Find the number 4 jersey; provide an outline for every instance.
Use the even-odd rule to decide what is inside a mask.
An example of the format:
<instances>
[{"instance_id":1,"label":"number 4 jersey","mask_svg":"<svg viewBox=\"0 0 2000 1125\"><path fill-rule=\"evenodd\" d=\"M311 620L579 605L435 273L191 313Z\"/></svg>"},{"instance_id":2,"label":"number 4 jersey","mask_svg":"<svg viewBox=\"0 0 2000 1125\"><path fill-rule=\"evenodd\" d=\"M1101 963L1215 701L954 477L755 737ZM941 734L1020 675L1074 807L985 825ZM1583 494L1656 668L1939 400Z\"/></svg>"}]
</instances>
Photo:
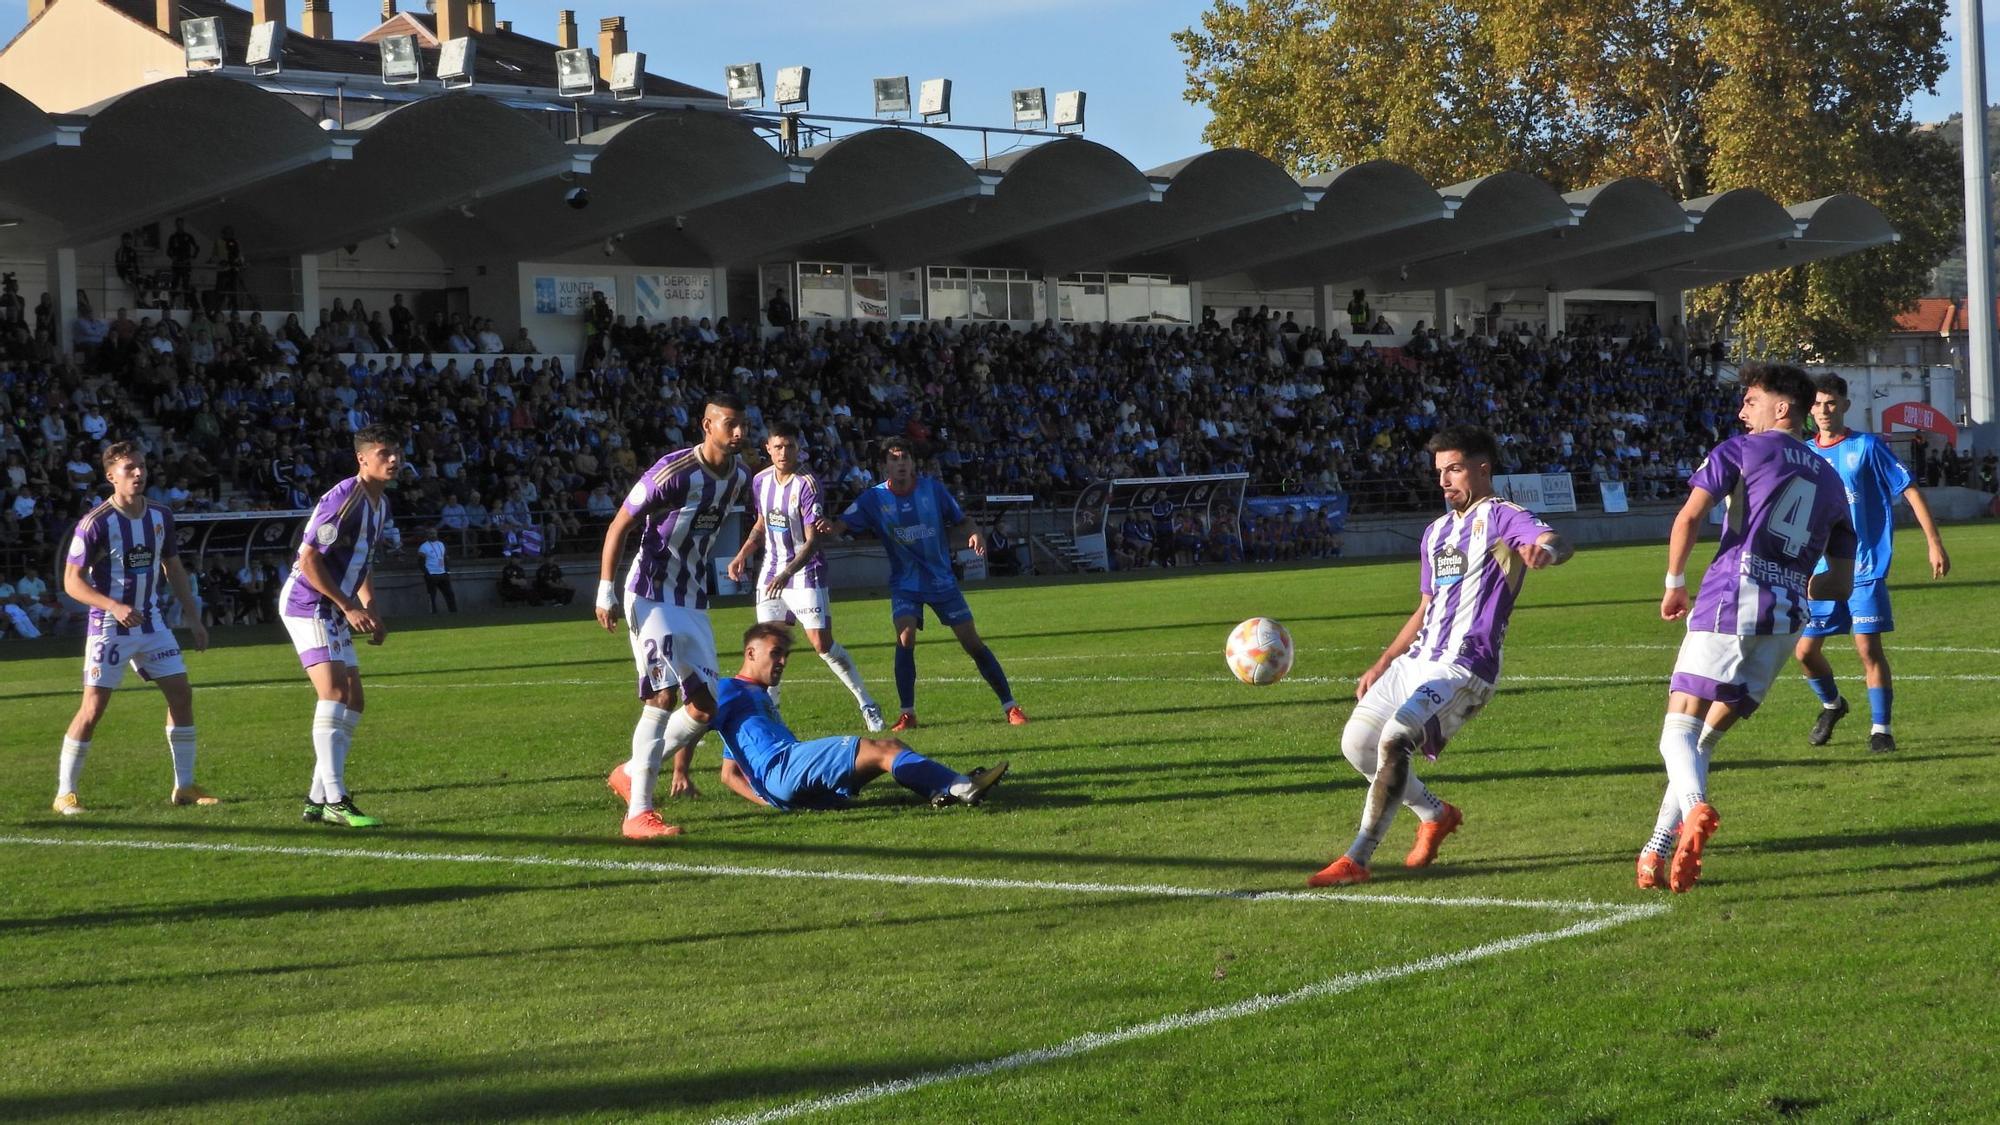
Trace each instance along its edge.
<instances>
[{"instance_id":1,"label":"number 4 jersey","mask_svg":"<svg viewBox=\"0 0 2000 1125\"><path fill-rule=\"evenodd\" d=\"M1827 461L1798 439L1779 429L1734 437L1716 446L1689 483L1724 500L1726 516L1717 554L1705 573L1688 619L1690 631L1740 635L1795 634L1808 620L1806 585L1821 556L1852 559L1857 548L1842 481Z\"/></svg>"}]
</instances>

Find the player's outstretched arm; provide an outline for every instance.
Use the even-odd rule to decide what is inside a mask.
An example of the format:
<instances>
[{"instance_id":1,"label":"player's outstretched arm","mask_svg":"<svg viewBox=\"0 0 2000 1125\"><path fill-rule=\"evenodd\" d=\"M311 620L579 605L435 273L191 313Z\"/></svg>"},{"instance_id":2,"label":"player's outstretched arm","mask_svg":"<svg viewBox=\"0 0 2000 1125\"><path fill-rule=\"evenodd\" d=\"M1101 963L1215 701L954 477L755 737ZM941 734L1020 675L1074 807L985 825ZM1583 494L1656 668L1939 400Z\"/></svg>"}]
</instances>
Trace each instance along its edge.
<instances>
[{"instance_id":1,"label":"player's outstretched arm","mask_svg":"<svg viewBox=\"0 0 2000 1125\"><path fill-rule=\"evenodd\" d=\"M1941 579L1948 575L1951 564L1932 512L1918 487L1912 484L1903 494L1926 538L1929 561L1934 579Z\"/></svg>"},{"instance_id":2,"label":"player's outstretched arm","mask_svg":"<svg viewBox=\"0 0 2000 1125\"><path fill-rule=\"evenodd\" d=\"M1673 522L1670 538L1665 580L1666 586L1660 606L1660 615L1663 620L1679 620L1689 611L1689 601L1686 586L1686 568L1696 542L1699 528L1716 502L1716 496L1696 486Z\"/></svg>"},{"instance_id":3,"label":"player's outstretched arm","mask_svg":"<svg viewBox=\"0 0 2000 1125\"><path fill-rule=\"evenodd\" d=\"M752 787L734 759L723 758L720 771L720 781L730 790L739 796L757 805L764 806L769 804Z\"/></svg>"},{"instance_id":4,"label":"player's outstretched arm","mask_svg":"<svg viewBox=\"0 0 2000 1125\"><path fill-rule=\"evenodd\" d=\"M1378 659L1357 681L1356 698L1361 699L1387 669L1391 663L1411 648L1421 630L1425 616L1433 598L1429 595L1423 595L1413 613L1399 631L1395 638Z\"/></svg>"},{"instance_id":5,"label":"player's outstretched arm","mask_svg":"<svg viewBox=\"0 0 2000 1125\"><path fill-rule=\"evenodd\" d=\"M189 628L196 652L205 652L209 639L208 631L202 621L201 607L196 600L186 571L178 556L165 559L163 567L176 600L188 618Z\"/></svg>"},{"instance_id":6,"label":"player's outstretched arm","mask_svg":"<svg viewBox=\"0 0 2000 1125\"><path fill-rule=\"evenodd\" d=\"M1523 554L1523 561L1532 569L1542 569L1563 564L1574 555L1574 547L1559 533L1551 531L1542 534Z\"/></svg>"},{"instance_id":7,"label":"player's outstretched arm","mask_svg":"<svg viewBox=\"0 0 2000 1125\"><path fill-rule=\"evenodd\" d=\"M621 504L607 529L600 556L600 571L595 608L596 619L606 631L614 631L620 614L620 605L614 577L625 539L635 521L635 517Z\"/></svg>"}]
</instances>

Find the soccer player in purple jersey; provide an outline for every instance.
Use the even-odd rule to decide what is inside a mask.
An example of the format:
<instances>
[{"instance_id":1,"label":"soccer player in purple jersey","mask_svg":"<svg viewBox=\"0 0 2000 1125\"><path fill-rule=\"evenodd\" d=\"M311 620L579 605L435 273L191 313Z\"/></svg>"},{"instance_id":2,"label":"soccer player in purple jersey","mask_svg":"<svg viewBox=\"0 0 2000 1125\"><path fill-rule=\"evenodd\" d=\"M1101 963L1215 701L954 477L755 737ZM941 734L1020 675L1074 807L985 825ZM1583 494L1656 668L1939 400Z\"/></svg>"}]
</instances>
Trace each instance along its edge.
<instances>
[{"instance_id":1,"label":"soccer player in purple jersey","mask_svg":"<svg viewBox=\"0 0 2000 1125\"><path fill-rule=\"evenodd\" d=\"M840 682L853 694L869 732L883 731L886 722L847 650L833 639L825 561L820 552L815 524L825 516L817 479L799 468L799 429L783 421L773 426L764 446L772 464L752 478L751 486L757 519L726 571L732 582L744 582L751 557L762 547L765 559L756 576L758 622L795 622L804 628L810 644ZM768 689L774 706L779 701L779 685L775 679Z\"/></svg>"},{"instance_id":2,"label":"soccer player in purple jersey","mask_svg":"<svg viewBox=\"0 0 2000 1125\"><path fill-rule=\"evenodd\" d=\"M1691 494L1673 522L1660 616L1667 621L1686 619L1688 630L1673 671L1660 748L1669 780L1652 835L1637 859L1637 885L1644 890L1666 886L1678 894L1691 889L1701 874L1703 847L1719 825L1719 816L1707 799L1706 784L1712 751L1729 727L1754 713L1808 619L1807 599L1845 599L1851 591L1856 540L1838 473L1802 440L1804 422L1815 393L1810 377L1796 367L1751 365L1740 374L1744 400L1738 416L1749 432L1718 444L1690 480ZM1727 498L1727 515L1717 550L1690 608L1685 572L1700 526L1716 503ZM1823 555L1828 567L1813 574Z\"/></svg>"},{"instance_id":3,"label":"soccer player in purple jersey","mask_svg":"<svg viewBox=\"0 0 2000 1125\"><path fill-rule=\"evenodd\" d=\"M1574 554L1570 543L1530 511L1495 495L1492 477L1500 453L1491 432L1461 424L1441 430L1427 443L1449 511L1429 525L1420 542L1420 603L1388 647L1356 684L1357 705L1342 733L1341 752L1369 782L1359 831L1348 851L1307 880L1314 887L1363 883L1371 877L1369 864L1400 803L1420 818L1416 841L1403 863L1412 868L1430 865L1442 841L1462 824L1463 812L1433 795L1412 771L1417 750L1434 761L1448 740L1489 702L1499 678L1503 639L1526 571L1563 564Z\"/></svg>"},{"instance_id":4,"label":"soccer player in purple jersey","mask_svg":"<svg viewBox=\"0 0 2000 1125\"><path fill-rule=\"evenodd\" d=\"M54 811L67 816L84 812L76 792L95 727L105 713L129 663L144 679L158 683L168 707L167 739L175 778L169 800L174 805L213 805L219 802L195 783L196 737L191 690L180 645L158 610L160 579L164 575L188 622L196 651L204 651L209 639L177 549L174 518L169 508L145 499L147 469L142 451L135 443L121 442L106 447L101 460L114 494L79 520L65 558L64 590L89 609L81 703L63 738Z\"/></svg>"},{"instance_id":5,"label":"soccer player in purple jersey","mask_svg":"<svg viewBox=\"0 0 2000 1125\"><path fill-rule=\"evenodd\" d=\"M336 484L320 498L305 525L292 569L280 593L280 616L317 696L311 732L315 766L301 820L357 828L376 827L381 821L360 811L345 784L345 765L365 704L353 634L367 634L371 645L381 645L388 631L374 604L371 560L389 519L386 490L400 468L402 438L385 426L369 426L354 434L357 474Z\"/></svg>"},{"instance_id":6,"label":"soccer player in purple jersey","mask_svg":"<svg viewBox=\"0 0 2000 1125\"><path fill-rule=\"evenodd\" d=\"M741 401L729 395L714 395L707 402L701 421L702 443L661 457L634 485L607 530L601 555L596 618L606 631L615 630L621 607L614 576L626 536L635 524L643 524L639 548L626 578L623 607L638 677L637 689L644 706L633 734L630 760L613 768L606 783L627 806L621 834L632 839L647 839L678 835L682 830L666 823L654 808L654 792L664 755L672 753L671 795L698 796L689 773L694 748L714 717L718 677L716 649L708 616L707 564L717 531L733 505L748 495L749 473L738 457L748 430ZM677 693L685 705L675 709Z\"/></svg>"}]
</instances>

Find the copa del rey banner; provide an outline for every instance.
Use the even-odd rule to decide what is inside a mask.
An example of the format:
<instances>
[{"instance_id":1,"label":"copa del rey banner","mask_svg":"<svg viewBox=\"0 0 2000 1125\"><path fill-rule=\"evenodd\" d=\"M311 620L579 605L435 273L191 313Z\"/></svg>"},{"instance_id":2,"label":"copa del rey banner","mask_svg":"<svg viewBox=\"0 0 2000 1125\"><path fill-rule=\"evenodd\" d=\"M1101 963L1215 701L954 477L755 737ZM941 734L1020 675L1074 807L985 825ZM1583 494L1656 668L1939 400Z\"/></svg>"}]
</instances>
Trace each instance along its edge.
<instances>
[{"instance_id":1,"label":"copa del rey banner","mask_svg":"<svg viewBox=\"0 0 2000 1125\"><path fill-rule=\"evenodd\" d=\"M711 285L713 272L704 269L652 274L638 274L633 277L635 315L648 319L649 323L672 317L689 317L697 319L712 316Z\"/></svg>"},{"instance_id":2,"label":"copa del rey banner","mask_svg":"<svg viewBox=\"0 0 2000 1125\"><path fill-rule=\"evenodd\" d=\"M1893 428L1898 425L1940 434L1953 446L1957 445L1958 435L1957 426L1941 412L1921 403L1905 401L1886 407L1880 415L1884 434L1893 432Z\"/></svg>"},{"instance_id":3,"label":"copa del rey banner","mask_svg":"<svg viewBox=\"0 0 2000 1125\"><path fill-rule=\"evenodd\" d=\"M1549 474L1500 474L1492 478L1497 495L1537 513L1558 512L1575 512L1577 508L1572 477L1565 473Z\"/></svg>"}]
</instances>

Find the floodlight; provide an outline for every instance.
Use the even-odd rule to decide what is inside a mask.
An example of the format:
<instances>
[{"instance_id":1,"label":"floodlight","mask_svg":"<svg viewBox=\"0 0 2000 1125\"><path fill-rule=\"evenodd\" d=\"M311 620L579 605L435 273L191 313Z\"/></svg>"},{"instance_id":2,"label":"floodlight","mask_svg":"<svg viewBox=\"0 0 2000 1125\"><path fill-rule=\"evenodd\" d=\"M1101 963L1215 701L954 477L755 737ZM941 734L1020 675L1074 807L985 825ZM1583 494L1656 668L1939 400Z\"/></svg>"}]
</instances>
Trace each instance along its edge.
<instances>
[{"instance_id":1,"label":"floodlight","mask_svg":"<svg viewBox=\"0 0 2000 1125\"><path fill-rule=\"evenodd\" d=\"M873 80L875 111L877 116L907 115L911 108L908 76L895 77L877 78Z\"/></svg>"},{"instance_id":2,"label":"floodlight","mask_svg":"<svg viewBox=\"0 0 2000 1125\"><path fill-rule=\"evenodd\" d=\"M591 51L586 48L571 48L557 51L555 55L557 74L557 87L559 96L573 98L587 97L595 93L597 77Z\"/></svg>"},{"instance_id":3,"label":"floodlight","mask_svg":"<svg viewBox=\"0 0 2000 1125\"><path fill-rule=\"evenodd\" d=\"M725 70L725 87L728 103L735 108L755 104L761 106L765 99L761 63L746 63L727 66Z\"/></svg>"},{"instance_id":4,"label":"floodlight","mask_svg":"<svg viewBox=\"0 0 2000 1125\"><path fill-rule=\"evenodd\" d=\"M393 86L414 85L420 80L420 60L415 36L407 34L378 40L383 84Z\"/></svg>"},{"instance_id":5,"label":"floodlight","mask_svg":"<svg viewBox=\"0 0 2000 1125\"><path fill-rule=\"evenodd\" d=\"M951 110L952 80L943 78L923 80L920 87L919 106L919 115L927 121L941 118L948 120Z\"/></svg>"},{"instance_id":6,"label":"floodlight","mask_svg":"<svg viewBox=\"0 0 2000 1125\"><path fill-rule=\"evenodd\" d=\"M1016 126L1044 124L1047 120L1045 87L1015 89L1012 93L1013 120Z\"/></svg>"},{"instance_id":7,"label":"floodlight","mask_svg":"<svg viewBox=\"0 0 2000 1125\"><path fill-rule=\"evenodd\" d=\"M637 100L644 95L646 56L644 52L615 52L612 61L612 73L609 86L615 98L622 101Z\"/></svg>"},{"instance_id":8,"label":"floodlight","mask_svg":"<svg viewBox=\"0 0 2000 1125\"><path fill-rule=\"evenodd\" d=\"M1058 131L1073 130L1080 132L1084 130L1086 92L1078 90L1056 93L1054 101L1051 123Z\"/></svg>"},{"instance_id":9,"label":"floodlight","mask_svg":"<svg viewBox=\"0 0 2000 1125\"><path fill-rule=\"evenodd\" d=\"M809 102L810 67L803 66L783 67L778 72L774 93L777 107L782 110L796 106L806 106Z\"/></svg>"},{"instance_id":10,"label":"floodlight","mask_svg":"<svg viewBox=\"0 0 2000 1125\"><path fill-rule=\"evenodd\" d=\"M470 36L462 36L444 41L440 46L436 75L445 89L467 88L473 85L476 56L476 44Z\"/></svg>"},{"instance_id":11,"label":"floodlight","mask_svg":"<svg viewBox=\"0 0 2000 1125\"><path fill-rule=\"evenodd\" d=\"M183 46L185 71L190 74L218 70L223 66L224 42L220 18L207 17L182 21L180 26Z\"/></svg>"},{"instance_id":12,"label":"floodlight","mask_svg":"<svg viewBox=\"0 0 2000 1125\"><path fill-rule=\"evenodd\" d=\"M253 74L260 76L274 75L282 71L282 52L286 29L282 22L266 21L252 26L246 52L246 62Z\"/></svg>"}]
</instances>

